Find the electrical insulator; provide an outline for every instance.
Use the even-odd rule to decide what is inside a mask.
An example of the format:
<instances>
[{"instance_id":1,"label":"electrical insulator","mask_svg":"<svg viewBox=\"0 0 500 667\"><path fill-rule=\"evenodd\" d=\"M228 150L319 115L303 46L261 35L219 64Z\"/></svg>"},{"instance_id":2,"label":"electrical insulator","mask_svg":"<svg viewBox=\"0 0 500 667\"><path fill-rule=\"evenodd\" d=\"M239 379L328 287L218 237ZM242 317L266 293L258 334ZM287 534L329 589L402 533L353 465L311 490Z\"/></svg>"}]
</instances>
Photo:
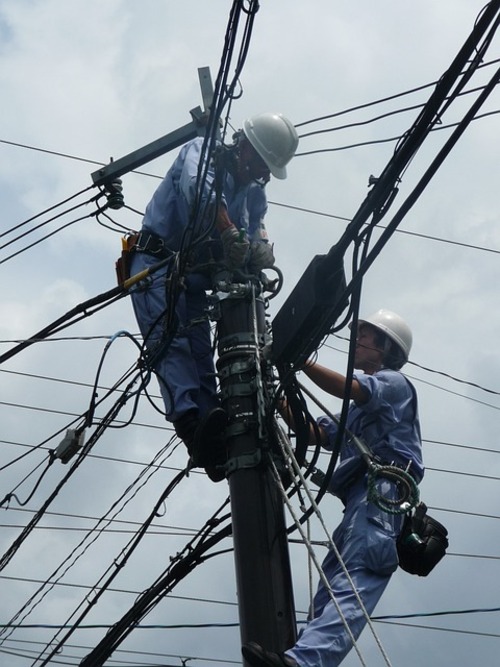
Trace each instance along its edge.
<instances>
[{"instance_id":1,"label":"electrical insulator","mask_svg":"<svg viewBox=\"0 0 500 667\"><path fill-rule=\"evenodd\" d=\"M122 208L124 205L124 201L122 180L118 178L113 181L105 185L106 192L107 202L108 207L115 210Z\"/></svg>"}]
</instances>

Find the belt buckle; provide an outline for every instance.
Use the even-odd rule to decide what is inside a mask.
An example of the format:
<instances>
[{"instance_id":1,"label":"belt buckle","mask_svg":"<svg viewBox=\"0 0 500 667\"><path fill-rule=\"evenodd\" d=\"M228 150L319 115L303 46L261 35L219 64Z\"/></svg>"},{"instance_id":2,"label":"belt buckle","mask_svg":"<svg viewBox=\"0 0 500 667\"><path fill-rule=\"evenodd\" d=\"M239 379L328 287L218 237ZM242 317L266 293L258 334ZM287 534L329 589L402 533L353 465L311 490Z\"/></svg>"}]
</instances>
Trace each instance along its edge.
<instances>
[{"instance_id":1,"label":"belt buckle","mask_svg":"<svg viewBox=\"0 0 500 667\"><path fill-rule=\"evenodd\" d=\"M142 231L137 238L137 242L135 247L136 251L150 253L148 254L156 255L162 253L164 250L164 243L163 239L148 232L147 235Z\"/></svg>"},{"instance_id":2,"label":"belt buckle","mask_svg":"<svg viewBox=\"0 0 500 667\"><path fill-rule=\"evenodd\" d=\"M151 254L156 255L163 254L165 249L164 239L157 237L150 237L155 240L156 244L156 248L149 251Z\"/></svg>"},{"instance_id":3,"label":"belt buckle","mask_svg":"<svg viewBox=\"0 0 500 667\"><path fill-rule=\"evenodd\" d=\"M145 252L146 250L145 245L142 244L144 236L145 236L143 232L140 232L137 236L136 242L135 242L134 246L134 250L140 252ZM149 234L148 236L148 241L149 239Z\"/></svg>"}]
</instances>

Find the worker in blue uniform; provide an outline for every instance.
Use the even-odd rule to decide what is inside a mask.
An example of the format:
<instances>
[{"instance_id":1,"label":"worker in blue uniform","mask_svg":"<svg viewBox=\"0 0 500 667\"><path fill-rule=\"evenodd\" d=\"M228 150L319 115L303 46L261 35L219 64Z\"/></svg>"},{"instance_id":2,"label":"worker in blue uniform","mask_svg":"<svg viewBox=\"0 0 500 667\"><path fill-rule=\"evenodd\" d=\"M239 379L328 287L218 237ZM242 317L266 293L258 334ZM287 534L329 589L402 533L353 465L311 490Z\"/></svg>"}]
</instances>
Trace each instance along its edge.
<instances>
[{"instance_id":1,"label":"worker in blue uniform","mask_svg":"<svg viewBox=\"0 0 500 667\"><path fill-rule=\"evenodd\" d=\"M219 442L225 426L225 413L218 405L209 321L206 313L207 303L206 291L212 288L210 268L216 266L256 274L274 264L273 250L265 229L264 219L267 209L265 186L271 174L280 180L286 178L286 166L297 150L298 136L292 123L281 114L264 113L245 120L242 130L235 132L233 145L219 145L207 156L203 138L196 138L184 146L147 206L141 231L132 249L130 271L132 276L164 259L167 265L131 292L134 310L148 352L146 359L158 378L167 420L173 422L177 434L185 443L192 458L192 464L204 467L221 455L206 445L210 441ZM173 284L182 286L173 295ZM174 281L180 271L181 281Z\"/></svg>"},{"instance_id":2,"label":"worker in blue uniform","mask_svg":"<svg viewBox=\"0 0 500 667\"><path fill-rule=\"evenodd\" d=\"M367 468L358 448L346 437L342 446L338 463L330 483L330 491L341 499L345 507L343 518L333 534L333 541L348 572L353 585L349 581L333 549L329 550L322 567L341 612L337 608L323 582L319 584L308 621L294 646L282 653L270 652L253 641L243 645L243 655L253 667L337 667L345 657L367 622L366 614L372 613L398 564L396 541L402 527L403 515L389 513L381 509L368 499ZM381 310L358 322L355 365L350 394L351 401L345 428L365 442L380 462L407 469L417 484L424 475L416 390L399 370L407 360L412 342L412 333L405 321L398 315L388 310ZM341 374L314 363L303 370L320 389L342 399L346 390L346 378ZM322 446L332 449L337 433L337 422L324 415L318 419L318 431ZM380 478L377 490L388 499L395 500L400 496L394 483ZM283 406L283 416L290 422L288 408ZM353 587L361 599L364 610L360 604ZM343 618L351 629L348 633Z\"/></svg>"}]
</instances>

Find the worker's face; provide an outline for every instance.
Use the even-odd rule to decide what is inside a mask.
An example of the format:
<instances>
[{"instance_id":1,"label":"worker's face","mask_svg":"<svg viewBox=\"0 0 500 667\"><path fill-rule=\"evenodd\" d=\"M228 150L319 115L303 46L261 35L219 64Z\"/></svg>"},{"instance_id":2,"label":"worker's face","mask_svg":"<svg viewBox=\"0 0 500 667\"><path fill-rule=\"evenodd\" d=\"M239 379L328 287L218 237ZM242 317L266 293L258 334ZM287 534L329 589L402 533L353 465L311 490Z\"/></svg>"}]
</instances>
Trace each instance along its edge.
<instances>
[{"instance_id":1,"label":"worker's face","mask_svg":"<svg viewBox=\"0 0 500 667\"><path fill-rule=\"evenodd\" d=\"M258 181L266 184L270 179L270 170L264 161L251 145L248 141L243 141L240 147L238 165L238 172L237 177L240 185L246 185L252 181Z\"/></svg>"},{"instance_id":2,"label":"worker's face","mask_svg":"<svg viewBox=\"0 0 500 667\"><path fill-rule=\"evenodd\" d=\"M377 342L378 335L376 329L367 324L361 324L358 328L356 340L355 357L354 362L355 368L362 370L366 373L371 374L379 370L382 366L384 353L383 348Z\"/></svg>"}]
</instances>

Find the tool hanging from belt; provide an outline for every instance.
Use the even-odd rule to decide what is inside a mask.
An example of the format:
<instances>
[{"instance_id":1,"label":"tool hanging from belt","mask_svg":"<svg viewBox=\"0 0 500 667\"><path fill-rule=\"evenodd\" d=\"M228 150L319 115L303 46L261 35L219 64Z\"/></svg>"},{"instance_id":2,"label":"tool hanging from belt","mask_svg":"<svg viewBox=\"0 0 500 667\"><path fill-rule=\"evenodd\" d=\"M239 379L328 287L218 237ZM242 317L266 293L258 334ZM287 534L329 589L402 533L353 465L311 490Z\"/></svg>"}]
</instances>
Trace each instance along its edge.
<instances>
[{"instance_id":1,"label":"tool hanging from belt","mask_svg":"<svg viewBox=\"0 0 500 667\"><path fill-rule=\"evenodd\" d=\"M390 462L383 461L373 453L366 443L344 426L344 433L357 448L363 461L367 468L367 480L368 490L367 499L372 502L383 511L393 514L405 514L419 503L419 490L415 480L409 471L411 464L410 460L405 468L394 461ZM377 482L381 477L396 485L399 496L395 499L386 498L378 491ZM339 426L341 421L323 406L316 401L328 416L333 421ZM324 473L317 469L312 472L315 480L324 479ZM312 393L303 385L299 383L299 388L312 398Z\"/></svg>"},{"instance_id":2,"label":"tool hanging from belt","mask_svg":"<svg viewBox=\"0 0 500 667\"><path fill-rule=\"evenodd\" d=\"M444 556L449 545L448 532L445 526L428 514L426 505L421 501L414 510L406 515L402 529L397 541L397 548L400 568L409 573L420 576L427 576Z\"/></svg>"},{"instance_id":3,"label":"tool hanging from belt","mask_svg":"<svg viewBox=\"0 0 500 667\"><path fill-rule=\"evenodd\" d=\"M384 462L374 455L366 443L347 429L345 429L346 434L351 442L356 446L367 468L367 484L368 490L367 499L375 504L380 509L391 514L405 514L411 509L417 506L419 502L419 491L416 481L409 472L411 460L405 468L393 462ZM385 497L377 488L377 482L380 478L395 483L399 495L393 499Z\"/></svg>"}]
</instances>

